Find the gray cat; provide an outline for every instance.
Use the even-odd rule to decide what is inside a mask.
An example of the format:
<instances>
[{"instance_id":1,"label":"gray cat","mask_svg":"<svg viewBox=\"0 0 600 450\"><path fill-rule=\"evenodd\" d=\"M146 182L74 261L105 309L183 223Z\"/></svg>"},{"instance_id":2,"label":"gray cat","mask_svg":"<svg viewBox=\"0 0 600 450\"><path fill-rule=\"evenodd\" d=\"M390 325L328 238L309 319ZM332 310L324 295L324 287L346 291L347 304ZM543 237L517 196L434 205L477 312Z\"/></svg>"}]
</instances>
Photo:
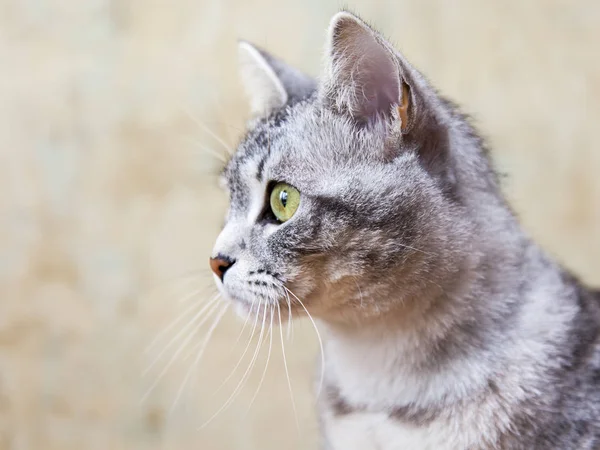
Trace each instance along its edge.
<instances>
[{"instance_id":1,"label":"gray cat","mask_svg":"<svg viewBox=\"0 0 600 450\"><path fill-rule=\"evenodd\" d=\"M243 141L224 169L223 178L231 199L226 224L216 243L211 264L220 290L243 315L262 316L277 310L282 322L290 311L315 317L324 336L324 386L319 400L323 448L332 450L403 449L600 449L600 295L587 290L526 237L503 197L483 142L455 106L437 94L424 77L379 34L354 15L342 11L331 20L325 57L325 71L319 83L247 42L239 43L243 78L255 116Z\"/></svg>"}]
</instances>

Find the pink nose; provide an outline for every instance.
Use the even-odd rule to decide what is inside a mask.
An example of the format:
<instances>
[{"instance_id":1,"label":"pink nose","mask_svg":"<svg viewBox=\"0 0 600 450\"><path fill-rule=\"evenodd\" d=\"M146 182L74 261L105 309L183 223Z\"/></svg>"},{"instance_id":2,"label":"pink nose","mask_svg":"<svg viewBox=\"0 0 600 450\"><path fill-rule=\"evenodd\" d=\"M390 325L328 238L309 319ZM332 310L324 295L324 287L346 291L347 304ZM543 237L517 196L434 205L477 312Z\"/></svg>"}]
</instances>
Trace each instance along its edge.
<instances>
[{"instance_id":1,"label":"pink nose","mask_svg":"<svg viewBox=\"0 0 600 450\"><path fill-rule=\"evenodd\" d=\"M214 258L210 257L210 266L212 270L222 281L226 271L234 264L234 261L220 255Z\"/></svg>"}]
</instances>

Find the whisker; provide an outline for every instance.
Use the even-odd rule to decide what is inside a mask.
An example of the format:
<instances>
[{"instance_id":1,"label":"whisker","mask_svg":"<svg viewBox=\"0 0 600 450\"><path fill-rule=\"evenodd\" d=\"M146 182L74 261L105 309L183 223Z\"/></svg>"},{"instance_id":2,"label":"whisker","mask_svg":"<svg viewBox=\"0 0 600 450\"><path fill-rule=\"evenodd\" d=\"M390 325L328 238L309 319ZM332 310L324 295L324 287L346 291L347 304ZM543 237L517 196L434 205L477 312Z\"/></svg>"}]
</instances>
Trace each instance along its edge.
<instances>
[{"instance_id":1,"label":"whisker","mask_svg":"<svg viewBox=\"0 0 600 450\"><path fill-rule=\"evenodd\" d=\"M203 290L202 289L202 288L198 290L191 294L180 297L177 301L179 303L184 303L188 300L192 298L198 293ZM204 288L205 289L207 289L211 287L214 287L212 283L211 283ZM215 295L215 296L219 296L220 295L218 291Z\"/></svg>"},{"instance_id":2,"label":"whisker","mask_svg":"<svg viewBox=\"0 0 600 450\"><path fill-rule=\"evenodd\" d=\"M218 94L216 94L215 97L214 103L216 103L216 105L219 115L223 120L223 118L227 119L227 115L224 110L221 103L218 98ZM229 128L232 126L225 124L225 132L229 141L234 141L231 134Z\"/></svg>"},{"instance_id":3,"label":"whisker","mask_svg":"<svg viewBox=\"0 0 600 450\"><path fill-rule=\"evenodd\" d=\"M242 378L228 399L216 413L202 425L199 429L203 429L210 423L224 410L231 404L241 389L242 386L246 380L254 365L262 344L264 329L265 322L266 318L266 305L265 305L263 317L263 321L261 327L261 332L259 338L258 344L252 359L246 371L242 376Z\"/></svg>"},{"instance_id":4,"label":"whisker","mask_svg":"<svg viewBox=\"0 0 600 450\"><path fill-rule=\"evenodd\" d=\"M186 346L196 333L199 328L207 321L210 316L218 307L218 303L216 303L207 314L196 326L180 346L176 352L175 352L166 366L161 372L155 381L142 397L141 402L142 404L149 395L158 384L163 377Z\"/></svg>"},{"instance_id":5,"label":"whisker","mask_svg":"<svg viewBox=\"0 0 600 450\"><path fill-rule=\"evenodd\" d=\"M170 408L169 414L172 414L176 406L179 399L182 394L187 383L191 375L195 370L198 364L204 353L208 343L213 335L214 331L220 322L225 313L229 307L229 304L225 304L221 311L217 315L211 326L207 332L206 336L202 342L201 346L193 363L190 368L187 372L185 377L177 393L175 399Z\"/></svg>"},{"instance_id":6,"label":"whisker","mask_svg":"<svg viewBox=\"0 0 600 450\"><path fill-rule=\"evenodd\" d=\"M226 163L227 161L225 157L217 151L205 145L196 139L188 137L182 137L182 139L198 147L199 149L216 158L223 163Z\"/></svg>"},{"instance_id":7,"label":"whisker","mask_svg":"<svg viewBox=\"0 0 600 450\"><path fill-rule=\"evenodd\" d=\"M141 296L143 298L149 297L156 291L166 286L174 289L181 284L185 286L191 282L199 280L202 273L197 270L188 272L163 281L148 287L147 291L142 293ZM210 287L207 283L206 288Z\"/></svg>"},{"instance_id":8,"label":"whisker","mask_svg":"<svg viewBox=\"0 0 600 450\"><path fill-rule=\"evenodd\" d=\"M256 316L255 314L255 319L252 331L245 348L241 356L231 372L220 385L213 393L214 396L220 391L231 378L235 373L240 365L249 348L255 333L258 323L260 306L259 302ZM252 311L252 306L250 311Z\"/></svg>"},{"instance_id":9,"label":"whisker","mask_svg":"<svg viewBox=\"0 0 600 450\"><path fill-rule=\"evenodd\" d=\"M181 360L186 361L196 353L198 349L204 346L204 340L202 340L192 347L190 351ZM225 308L226 310L229 306L229 303L226 304L227 308ZM218 315L222 313L220 312L219 311Z\"/></svg>"},{"instance_id":10,"label":"whisker","mask_svg":"<svg viewBox=\"0 0 600 450\"><path fill-rule=\"evenodd\" d=\"M253 396L244 416L245 417L250 410L257 396L264 381L265 376L267 371L270 359L272 349L273 333L273 326L274 308L271 308L271 316L269 330L269 348L267 358L263 372L255 394Z\"/></svg>"},{"instance_id":11,"label":"whisker","mask_svg":"<svg viewBox=\"0 0 600 450\"><path fill-rule=\"evenodd\" d=\"M323 345L320 333L311 315L303 303L290 289L285 286L283 286L291 295L295 297L302 307L307 314L316 332L319 343L321 354L321 370L319 386L317 393L317 397L319 397L321 393L324 377L324 365L325 367L324 352Z\"/></svg>"},{"instance_id":12,"label":"whisker","mask_svg":"<svg viewBox=\"0 0 600 450\"><path fill-rule=\"evenodd\" d=\"M148 346L144 349L143 353L148 354L164 336L183 320L185 318L187 318L188 314L194 309L200 307L201 303L193 303L187 307L184 311L167 326L163 330L158 333Z\"/></svg>"},{"instance_id":13,"label":"whisker","mask_svg":"<svg viewBox=\"0 0 600 450\"><path fill-rule=\"evenodd\" d=\"M251 304L250 308L245 320L242 328L239 334L232 347L232 350L236 347L247 325L256 301L256 297L254 297Z\"/></svg>"},{"instance_id":14,"label":"whisker","mask_svg":"<svg viewBox=\"0 0 600 450\"><path fill-rule=\"evenodd\" d=\"M295 421L298 432L299 430L299 425L296 407L290 378L288 368L286 356L284 347L283 332L281 326L279 328L280 332L282 353L287 381L291 399L292 407L294 414ZM278 302L277 304L278 312L280 324L281 324L281 309Z\"/></svg>"},{"instance_id":15,"label":"whisker","mask_svg":"<svg viewBox=\"0 0 600 450\"><path fill-rule=\"evenodd\" d=\"M192 326L197 319L203 315L206 310L217 302L219 295L214 296L208 303L201 308L199 312L194 315L187 325L182 328L169 342L165 347L153 361L148 368L144 371L142 375L145 376L168 349Z\"/></svg>"},{"instance_id":16,"label":"whisker","mask_svg":"<svg viewBox=\"0 0 600 450\"><path fill-rule=\"evenodd\" d=\"M292 332L292 343L293 341L293 334L292 313L292 307L288 292L285 292L286 296L286 299L288 307L288 324L286 332L286 338L289 342L290 338L290 332ZM281 322L280 325L281 327Z\"/></svg>"},{"instance_id":17,"label":"whisker","mask_svg":"<svg viewBox=\"0 0 600 450\"><path fill-rule=\"evenodd\" d=\"M218 142L227 150L228 154L232 154L233 152L229 145L221 138L217 135L213 131L190 112L187 108L183 107L183 111L187 114L192 121L193 121Z\"/></svg>"}]
</instances>

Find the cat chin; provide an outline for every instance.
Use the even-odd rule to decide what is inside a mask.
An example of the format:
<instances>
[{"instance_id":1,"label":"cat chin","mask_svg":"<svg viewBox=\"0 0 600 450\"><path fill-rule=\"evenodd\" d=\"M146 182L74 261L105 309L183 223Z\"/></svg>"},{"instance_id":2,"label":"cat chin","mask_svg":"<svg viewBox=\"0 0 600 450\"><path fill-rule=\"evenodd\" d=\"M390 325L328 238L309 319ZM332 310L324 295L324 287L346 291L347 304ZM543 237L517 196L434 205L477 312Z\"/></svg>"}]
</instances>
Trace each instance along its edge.
<instances>
[{"instance_id":1,"label":"cat chin","mask_svg":"<svg viewBox=\"0 0 600 450\"><path fill-rule=\"evenodd\" d=\"M280 323L284 323L288 322L289 316L289 312L287 306L280 302L280 310L279 312L275 304L268 304L261 302L259 306L256 302L254 303L243 300L229 298L228 301L232 302L234 311L239 318L244 320L258 318L258 323L265 319L265 326L268 326L271 322L271 310L273 310L273 316L272 321L273 325L277 325Z\"/></svg>"},{"instance_id":2,"label":"cat chin","mask_svg":"<svg viewBox=\"0 0 600 450\"><path fill-rule=\"evenodd\" d=\"M233 308L236 314L239 318L244 319L248 318L250 316L254 315L251 311L251 304L247 302L243 301L235 300L230 300L233 304Z\"/></svg>"}]
</instances>

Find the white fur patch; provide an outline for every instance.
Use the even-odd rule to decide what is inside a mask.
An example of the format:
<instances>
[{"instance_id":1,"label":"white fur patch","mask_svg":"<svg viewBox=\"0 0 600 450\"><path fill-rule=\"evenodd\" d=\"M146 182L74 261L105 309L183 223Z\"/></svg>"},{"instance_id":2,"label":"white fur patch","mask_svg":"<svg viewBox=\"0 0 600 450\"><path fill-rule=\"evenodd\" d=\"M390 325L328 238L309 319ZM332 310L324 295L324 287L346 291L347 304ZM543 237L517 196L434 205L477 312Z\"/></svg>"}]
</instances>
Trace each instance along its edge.
<instances>
[{"instance_id":1,"label":"white fur patch","mask_svg":"<svg viewBox=\"0 0 600 450\"><path fill-rule=\"evenodd\" d=\"M457 447L457 442L453 439L447 439L448 437L439 426L421 427L400 424L391 419L385 414L380 413L376 414L361 413L333 419L328 423L327 436L332 450L455 450L463 447Z\"/></svg>"}]
</instances>

